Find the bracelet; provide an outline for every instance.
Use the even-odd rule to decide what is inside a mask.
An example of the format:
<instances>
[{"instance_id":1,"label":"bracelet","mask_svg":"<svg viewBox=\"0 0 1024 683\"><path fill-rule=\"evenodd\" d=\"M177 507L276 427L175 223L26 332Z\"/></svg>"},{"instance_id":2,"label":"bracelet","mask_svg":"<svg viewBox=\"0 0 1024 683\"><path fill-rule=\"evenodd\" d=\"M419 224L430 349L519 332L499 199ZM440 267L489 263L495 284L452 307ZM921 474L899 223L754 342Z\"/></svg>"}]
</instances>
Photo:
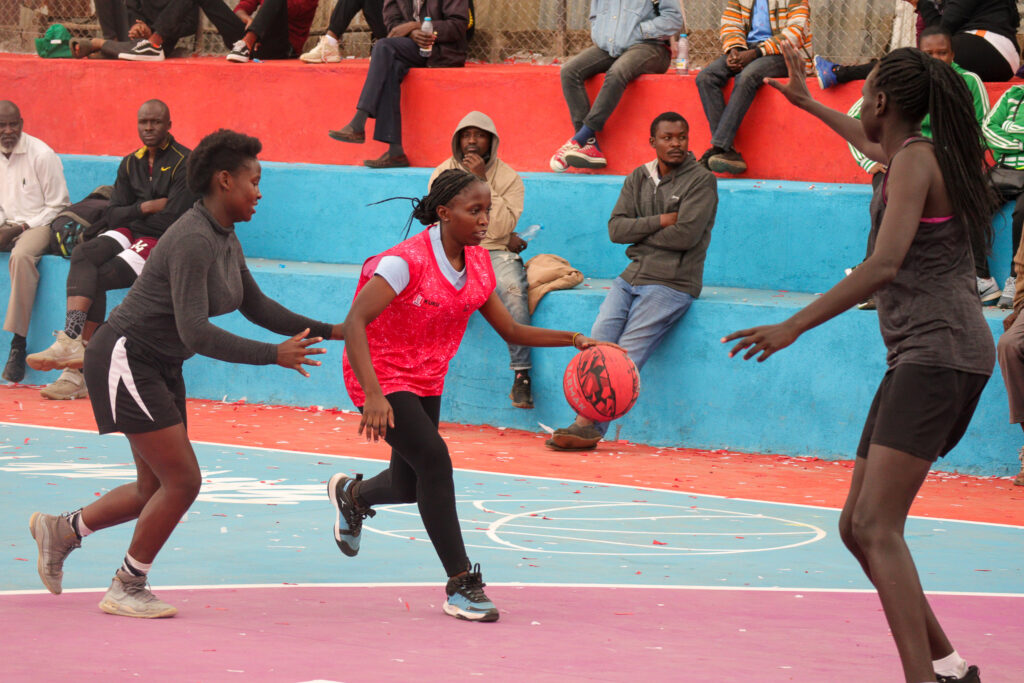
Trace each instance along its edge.
<instances>
[{"instance_id":1,"label":"bracelet","mask_svg":"<svg viewBox=\"0 0 1024 683\"><path fill-rule=\"evenodd\" d=\"M575 341L576 337L581 335L583 333L577 332L572 335L570 345L574 347L576 346Z\"/></svg>"}]
</instances>

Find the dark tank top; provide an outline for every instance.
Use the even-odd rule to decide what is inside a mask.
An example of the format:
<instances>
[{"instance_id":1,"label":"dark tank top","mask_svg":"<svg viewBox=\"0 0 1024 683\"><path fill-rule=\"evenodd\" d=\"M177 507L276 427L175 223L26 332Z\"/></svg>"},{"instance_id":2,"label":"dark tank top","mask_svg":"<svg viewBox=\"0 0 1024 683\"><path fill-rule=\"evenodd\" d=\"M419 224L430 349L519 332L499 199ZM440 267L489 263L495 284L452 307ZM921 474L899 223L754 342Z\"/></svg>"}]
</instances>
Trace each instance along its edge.
<instances>
[{"instance_id":1,"label":"dark tank top","mask_svg":"<svg viewBox=\"0 0 1024 683\"><path fill-rule=\"evenodd\" d=\"M977 290L974 263L967 229L957 216L922 218L912 242L894 280L875 292L881 335L887 348L887 362L890 368L905 363L942 367L990 376L995 362L995 348L990 328L984 318ZM868 247L873 252L876 237L884 216L886 205L885 181L882 190L874 194L871 204L872 224ZM924 138L910 138L903 146L916 142L931 142Z\"/></svg>"}]
</instances>

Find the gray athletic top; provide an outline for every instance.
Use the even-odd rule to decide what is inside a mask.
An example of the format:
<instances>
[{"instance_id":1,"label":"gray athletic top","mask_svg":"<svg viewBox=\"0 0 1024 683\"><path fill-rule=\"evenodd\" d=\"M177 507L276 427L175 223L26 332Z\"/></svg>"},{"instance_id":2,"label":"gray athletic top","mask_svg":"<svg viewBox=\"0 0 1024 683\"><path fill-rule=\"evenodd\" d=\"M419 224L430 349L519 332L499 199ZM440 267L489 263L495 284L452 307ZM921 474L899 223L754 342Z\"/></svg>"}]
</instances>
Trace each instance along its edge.
<instances>
[{"instance_id":1,"label":"gray athletic top","mask_svg":"<svg viewBox=\"0 0 1024 683\"><path fill-rule=\"evenodd\" d=\"M977 292L974 263L967 230L958 216L922 220L895 279L875 292L880 330L888 351L887 362L890 368L902 363L941 367L991 376L995 361L995 348L990 328L984 318ZM876 192L871 205L872 226L869 238L869 254L873 248L885 211L885 184L880 192Z\"/></svg>"},{"instance_id":2,"label":"gray athletic top","mask_svg":"<svg viewBox=\"0 0 1024 683\"><path fill-rule=\"evenodd\" d=\"M208 318L239 310L252 322L278 334L292 336L308 327L312 336L331 337L331 326L291 312L262 293L247 267L241 246L233 229L220 226L200 200L169 227L150 254L142 273L121 304L110 313L109 324L137 345L161 359L181 362L196 353L228 362L262 365L274 364L277 360L277 345L234 335L211 323Z\"/></svg>"}]
</instances>

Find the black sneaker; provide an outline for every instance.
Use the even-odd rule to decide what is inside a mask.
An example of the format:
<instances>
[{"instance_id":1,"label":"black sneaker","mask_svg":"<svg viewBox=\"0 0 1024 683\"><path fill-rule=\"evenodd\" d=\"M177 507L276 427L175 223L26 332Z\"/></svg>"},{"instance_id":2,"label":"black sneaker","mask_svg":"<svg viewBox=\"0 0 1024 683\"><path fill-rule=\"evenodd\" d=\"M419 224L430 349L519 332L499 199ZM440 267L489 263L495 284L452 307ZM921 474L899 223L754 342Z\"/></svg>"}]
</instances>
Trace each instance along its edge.
<instances>
[{"instance_id":1,"label":"black sneaker","mask_svg":"<svg viewBox=\"0 0 1024 683\"><path fill-rule=\"evenodd\" d=\"M131 50L117 54L119 59L130 61L163 61L165 57L163 50L152 45L148 39L143 39L134 45Z\"/></svg>"},{"instance_id":2,"label":"black sneaker","mask_svg":"<svg viewBox=\"0 0 1024 683\"><path fill-rule=\"evenodd\" d=\"M13 383L21 382L24 379L26 371L26 359L27 353L25 348L12 346L10 350L9 356L2 374L3 379Z\"/></svg>"},{"instance_id":3,"label":"black sneaker","mask_svg":"<svg viewBox=\"0 0 1024 683\"><path fill-rule=\"evenodd\" d=\"M446 593L448 597L443 607L445 613L459 619L486 622L493 622L499 620L499 613L495 606L486 595L483 590L486 584L482 580L480 565L476 564L471 570L461 576L449 578L446 587Z\"/></svg>"},{"instance_id":4,"label":"black sneaker","mask_svg":"<svg viewBox=\"0 0 1024 683\"><path fill-rule=\"evenodd\" d=\"M971 665L963 677L943 676L937 674L937 679L938 683L981 683L979 667Z\"/></svg>"},{"instance_id":5,"label":"black sneaker","mask_svg":"<svg viewBox=\"0 0 1024 683\"><path fill-rule=\"evenodd\" d=\"M747 165L740 153L734 149L730 149L721 152L710 157L707 163L708 168L713 172L735 175L741 174L747 172Z\"/></svg>"},{"instance_id":6,"label":"black sneaker","mask_svg":"<svg viewBox=\"0 0 1024 683\"><path fill-rule=\"evenodd\" d=\"M333 529L335 542L343 554L350 557L356 556L359 550L362 522L367 517L375 516L375 511L368 507L358 507L353 498L351 491L354 484L362 479L362 474L357 474L354 479L339 473L332 476L328 483L328 493L331 501L338 511L337 519Z\"/></svg>"},{"instance_id":7,"label":"black sneaker","mask_svg":"<svg viewBox=\"0 0 1024 683\"><path fill-rule=\"evenodd\" d=\"M532 409L534 406L532 395L530 375L528 370L520 370L515 372L515 379L509 396L512 402L513 406L525 409Z\"/></svg>"},{"instance_id":8,"label":"black sneaker","mask_svg":"<svg viewBox=\"0 0 1024 683\"><path fill-rule=\"evenodd\" d=\"M706 168L708 168L708 163L711 157L720 154L726 151L716 146L712 146L708 150L707 149L697 162L702 165Z\"/></svg>"},{"instance_id":9,"label":"black sneaker","mask_svg":"<svg viewBox=\"0 0 1024 683\"><path fill-rule=\"evenodd\" d=\"M226 57L227 61L238 63L247 63L251 61L251 53L244 40L237 40L234 44L230 52Z\"/></svg>"}]
</instances>

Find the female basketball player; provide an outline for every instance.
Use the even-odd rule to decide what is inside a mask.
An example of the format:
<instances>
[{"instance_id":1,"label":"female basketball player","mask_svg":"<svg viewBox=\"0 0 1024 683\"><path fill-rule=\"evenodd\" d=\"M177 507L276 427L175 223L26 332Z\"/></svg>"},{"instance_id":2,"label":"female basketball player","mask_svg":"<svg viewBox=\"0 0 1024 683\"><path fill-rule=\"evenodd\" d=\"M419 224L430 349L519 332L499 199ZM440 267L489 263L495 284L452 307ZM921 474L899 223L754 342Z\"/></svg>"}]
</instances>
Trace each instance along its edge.
<instances>
[{"instance_id":1,"label":"female basketball player","mask_svg":"<svg viewBox=\"0 0 1024 683\"><path fill-rule=\"evenodd\" d=\"M984 176L984 150L965 82L948 66L916 49L903 48L886 55L863 85L864 105L860 122L815 102L807 89L800 55L788 48L789 84L765 79L797 106L816 116L868 156L888 166L888 175L871 208L870 257L819 299L784 322L733 332L722 341L739 340L729 353L762 361L794 342L799 335L874 295L889 367L870 408L857 456L849 495L840 518L840 536L877 589L908 681L979 681L977 667L969 666L954 650L928 604L902 533L909 509L933 462L953 448L965 432L994 364L994 343L977 298L971 240L989 245L996 200ZM920 136L920 123L930 113L935 142Z\"/></svg>"},{"instance_id":2,"label":"female basketball player","mask_svg":"<svg viewBox=\"0 0 1024 683\"><path fill-rule=\"evenodd\" d=\"M97 330L85 353L85 378L100 433L120 431L128 438L137 468L137 481L118 487L82 509L60 516L33 513L29 526L39 548L38 569L44 584L52 593L60 594L64 559L90 532L138 519L128 551L99 607L115 615L149 618L172 617L177 609L154 596L147 586L147 575L157 554L200 491L200 470L187 434L182 362L197 352L227 362L261 365L277 364L309 376L303 365L321 365L308 357L325 351L311 346L326 337L341 339L341 326L324 324L293 313L262 294L247 267L234 224L250 220L260 197L259 140L222 129L204 138L190 155L187 168L189 187L204 197L171 226L152 253L144 270L120 306L112 310L108 322ZM290 338L276 345L239 337L212 324L208 318L237 310L255 323Z\"/></svg>"},{"instance_id":3,"label":"female basketball player","mask_svg":"<svg viewBox=\"0 0 1024 683\"><path fill-rule=\"evenodd\" d=\"M362 413L359 431L375 441L382 438L393 448L389 468L368 480L336 473L329 481L328 494L339 511L334 529L336 545L349 557L358 554L362 519L373 514L372 505L417 502L424 526L447 574L445 613L458 618L479 621L497 621L499 612L485 594L479 566L470 567L456 510L452 462L438 428L441 397L448 365L459 346L471 315L477 309L506 342L529 346L574 346L581 350L598 343L578 333L537 328L516 323L494 291L495 279L487 251L478 246L486 233L491 199L488 184L472 174L455 168L439 175L428 195L414 204L413 217L431 227L364 263L355 299L344 324L346 347L343 363L347 391Z\"/></svg>"}]
</instances>

